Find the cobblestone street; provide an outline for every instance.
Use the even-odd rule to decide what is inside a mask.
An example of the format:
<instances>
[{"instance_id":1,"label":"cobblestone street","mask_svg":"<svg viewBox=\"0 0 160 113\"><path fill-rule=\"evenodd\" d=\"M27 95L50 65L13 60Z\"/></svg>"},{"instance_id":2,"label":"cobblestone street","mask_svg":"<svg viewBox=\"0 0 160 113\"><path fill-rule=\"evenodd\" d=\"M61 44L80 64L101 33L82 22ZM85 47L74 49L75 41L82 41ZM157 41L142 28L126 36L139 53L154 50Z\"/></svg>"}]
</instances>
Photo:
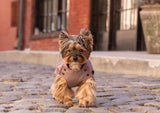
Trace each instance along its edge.
<instances>
[{"instance_id":1,"label":"cobblestone street","mask_svg":"<svg viewBox=\"0 0 160 113\"><path fill-rule=\"evenodd\" d=\"M46 66L42 65L26 63L6 62L0 62L0 113L62 113L66 112L67 113L160 113L160 79L148 77L129 75L99 73L95 73L95 78L97 85L97 99L95 105L85 108L81 108L77 107L78 100L74 99L74 107L69 107L63 104L57 104L56 100L52 98L51 92L50 91L50 87L53 81L53 76L54 68L50 66Z\"/></svg>"}]
</instances>

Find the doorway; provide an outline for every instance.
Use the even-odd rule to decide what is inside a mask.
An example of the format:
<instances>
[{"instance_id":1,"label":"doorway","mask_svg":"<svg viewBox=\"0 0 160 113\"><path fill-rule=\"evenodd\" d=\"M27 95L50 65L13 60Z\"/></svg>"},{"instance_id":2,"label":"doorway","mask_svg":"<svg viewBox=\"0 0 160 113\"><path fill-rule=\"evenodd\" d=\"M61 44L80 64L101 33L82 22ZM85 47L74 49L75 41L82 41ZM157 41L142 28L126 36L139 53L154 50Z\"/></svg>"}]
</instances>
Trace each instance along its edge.
<instances>
[{"instance_id":1,"label":"doorway","mask_svg":"<svg viewBox=\"0 0 160 113\"><path fill-rule=\"evenodd\" d=\"M94 50L108 50L108 40L109 35L107 27L107 18L108 20L107 16L108 12L107 13L108 9L108 0L92 0L91 3L91 19L90 28L93 35L94 41Z\"/></svg>"},{"instance_id":2,"label":"doorway","mask_svg":"<svg viewBox=\"0 0 160 113\"><path fill-rule=\"evenodd\" d=\"M18 0L11 2L11 29L15 29L15 38L14 36L15 40L14 45L14 49L18 49L18 37L19 39L18 35L18 31L19 17L19 0Z\"/></svg>"},{"instance_id":3,"label":"doorway","mask_svg":"<svg viewBox=\"0 0 160 113\"><path fill-rule=\"evenodd\" d=\"M133 51L140 50L144 50L145 48L143 34L140 21L139 14L139 8L137 4L137 0L109 0L111 1L110 16L110 22L109 47L110 50L126 50Z\"/></svg>"}]
</instances>

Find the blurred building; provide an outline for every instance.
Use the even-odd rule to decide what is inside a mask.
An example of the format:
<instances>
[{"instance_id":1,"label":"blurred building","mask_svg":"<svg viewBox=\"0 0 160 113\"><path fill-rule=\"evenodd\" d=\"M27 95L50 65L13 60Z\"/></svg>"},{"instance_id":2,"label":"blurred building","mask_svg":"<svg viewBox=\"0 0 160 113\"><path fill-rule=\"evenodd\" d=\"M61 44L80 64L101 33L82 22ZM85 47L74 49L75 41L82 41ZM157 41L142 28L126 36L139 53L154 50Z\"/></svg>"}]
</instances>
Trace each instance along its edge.
<instances>
[{"instance_id":1,"label":"blurred building","mask_svg":"<svg viewBox=\"0 0 160 113\"><path fill-rule=\"evenodd\" d=\"M118 50L130 50L132 51L145 50L145 46L144 41L139 14L140 9L139 4L144 4L144 1L154 2L154 0L1 0L0 3L0 51L9 50L13 50L17 49L22 50L26 49L37 50L58 50L58 34L63 30L67 31L70 35L75 34L79 34L80 29L84 27L88 29L93 33L94 37L94 50Z\"/></svg>"}]
</instances>

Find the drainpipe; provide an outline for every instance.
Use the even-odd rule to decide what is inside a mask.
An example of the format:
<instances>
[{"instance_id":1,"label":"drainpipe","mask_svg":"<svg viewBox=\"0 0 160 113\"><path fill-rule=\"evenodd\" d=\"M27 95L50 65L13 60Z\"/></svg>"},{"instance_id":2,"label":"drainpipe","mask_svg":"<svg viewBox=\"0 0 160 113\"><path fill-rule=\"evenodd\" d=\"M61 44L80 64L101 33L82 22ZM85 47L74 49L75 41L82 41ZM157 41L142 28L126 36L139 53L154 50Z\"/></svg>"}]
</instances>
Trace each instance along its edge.
<instances>
[{"instance_id":1,"label":"drainpipe","mask_svg":"<svg viewBox=\"0 0 160 113\"><path fill-rule=\"evenodd\" d=\"M23 48L23 26L24 12L24 4L25 0L20 0L20 4L19 13L19 19L18 32L18 37L19 35L18 42L18 50L22 50Z\"/></svg>"}]
</instances>

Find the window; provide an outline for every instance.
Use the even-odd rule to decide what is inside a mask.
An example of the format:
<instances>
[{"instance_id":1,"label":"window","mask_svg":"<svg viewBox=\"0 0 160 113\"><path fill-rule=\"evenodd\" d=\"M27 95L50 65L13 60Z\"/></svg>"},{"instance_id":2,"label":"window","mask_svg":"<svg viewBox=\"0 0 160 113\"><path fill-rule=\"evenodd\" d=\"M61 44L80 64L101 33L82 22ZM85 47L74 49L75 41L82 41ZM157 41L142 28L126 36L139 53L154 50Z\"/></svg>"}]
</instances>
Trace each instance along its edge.
<instances>
[{"instance_id":1,"label":"window","mask_svg":"<svg viewBox=\"0 0 160 113\"><path fill-rule=\"evenodd\" d=\"M128 30L135 29L137 26L137 19L138 11L138 7L145 4L156 4L160 3L160 0L121 0L121 6L120 13L121 15L120 19L121 21L120 26L120 30Z\"/></svg>"},{"instance_id":2,"label":"window","mask_svg":"<svg viewBox=\"0 0 160 113\"><path fill-rule=\"evenodd\" d=\"M107 7L108 3L107 5L107 0L92 0L92 4L91 15L92 16L91 19L92 17L91 24L91 29L95 29L93 30L97 32L97 30L100 31L106 31L106 27L107 13Z\"/></svg>"},{"instance_id":3,"label":"window","mask_svg":"<svg viewBox=\"0 0 160 113\"><path fill-rule=\"evenodd\" d=\"M11 26L14 27L18 26L19 10L19 1L15 1L11 3Z\"/></svg>"},{"instance_id":4,"label":"window","mask_svg":"<svg viewBox=\"0 0 160 113\"><path fill-rule=\"evenodd\" d=\"M48 33L56 31L65 30L67 29L67 18L68 12L67 8L68 0L36 0L35 3L35 34L44 33Z\"/></svg>"},{"instance_id":5,"label":"window","mask_svg":"<svg viewBox=\"0 0 160 113\"><path fill-rule=\"evenodd\" d=\"M128 30L135 29L137 25L137 12L138 10L136 4L136 0L121 0L121 7L120 12L121 16L120 18L121 22L120 26L120 30Z\"/></svg>"}]
</instances>

